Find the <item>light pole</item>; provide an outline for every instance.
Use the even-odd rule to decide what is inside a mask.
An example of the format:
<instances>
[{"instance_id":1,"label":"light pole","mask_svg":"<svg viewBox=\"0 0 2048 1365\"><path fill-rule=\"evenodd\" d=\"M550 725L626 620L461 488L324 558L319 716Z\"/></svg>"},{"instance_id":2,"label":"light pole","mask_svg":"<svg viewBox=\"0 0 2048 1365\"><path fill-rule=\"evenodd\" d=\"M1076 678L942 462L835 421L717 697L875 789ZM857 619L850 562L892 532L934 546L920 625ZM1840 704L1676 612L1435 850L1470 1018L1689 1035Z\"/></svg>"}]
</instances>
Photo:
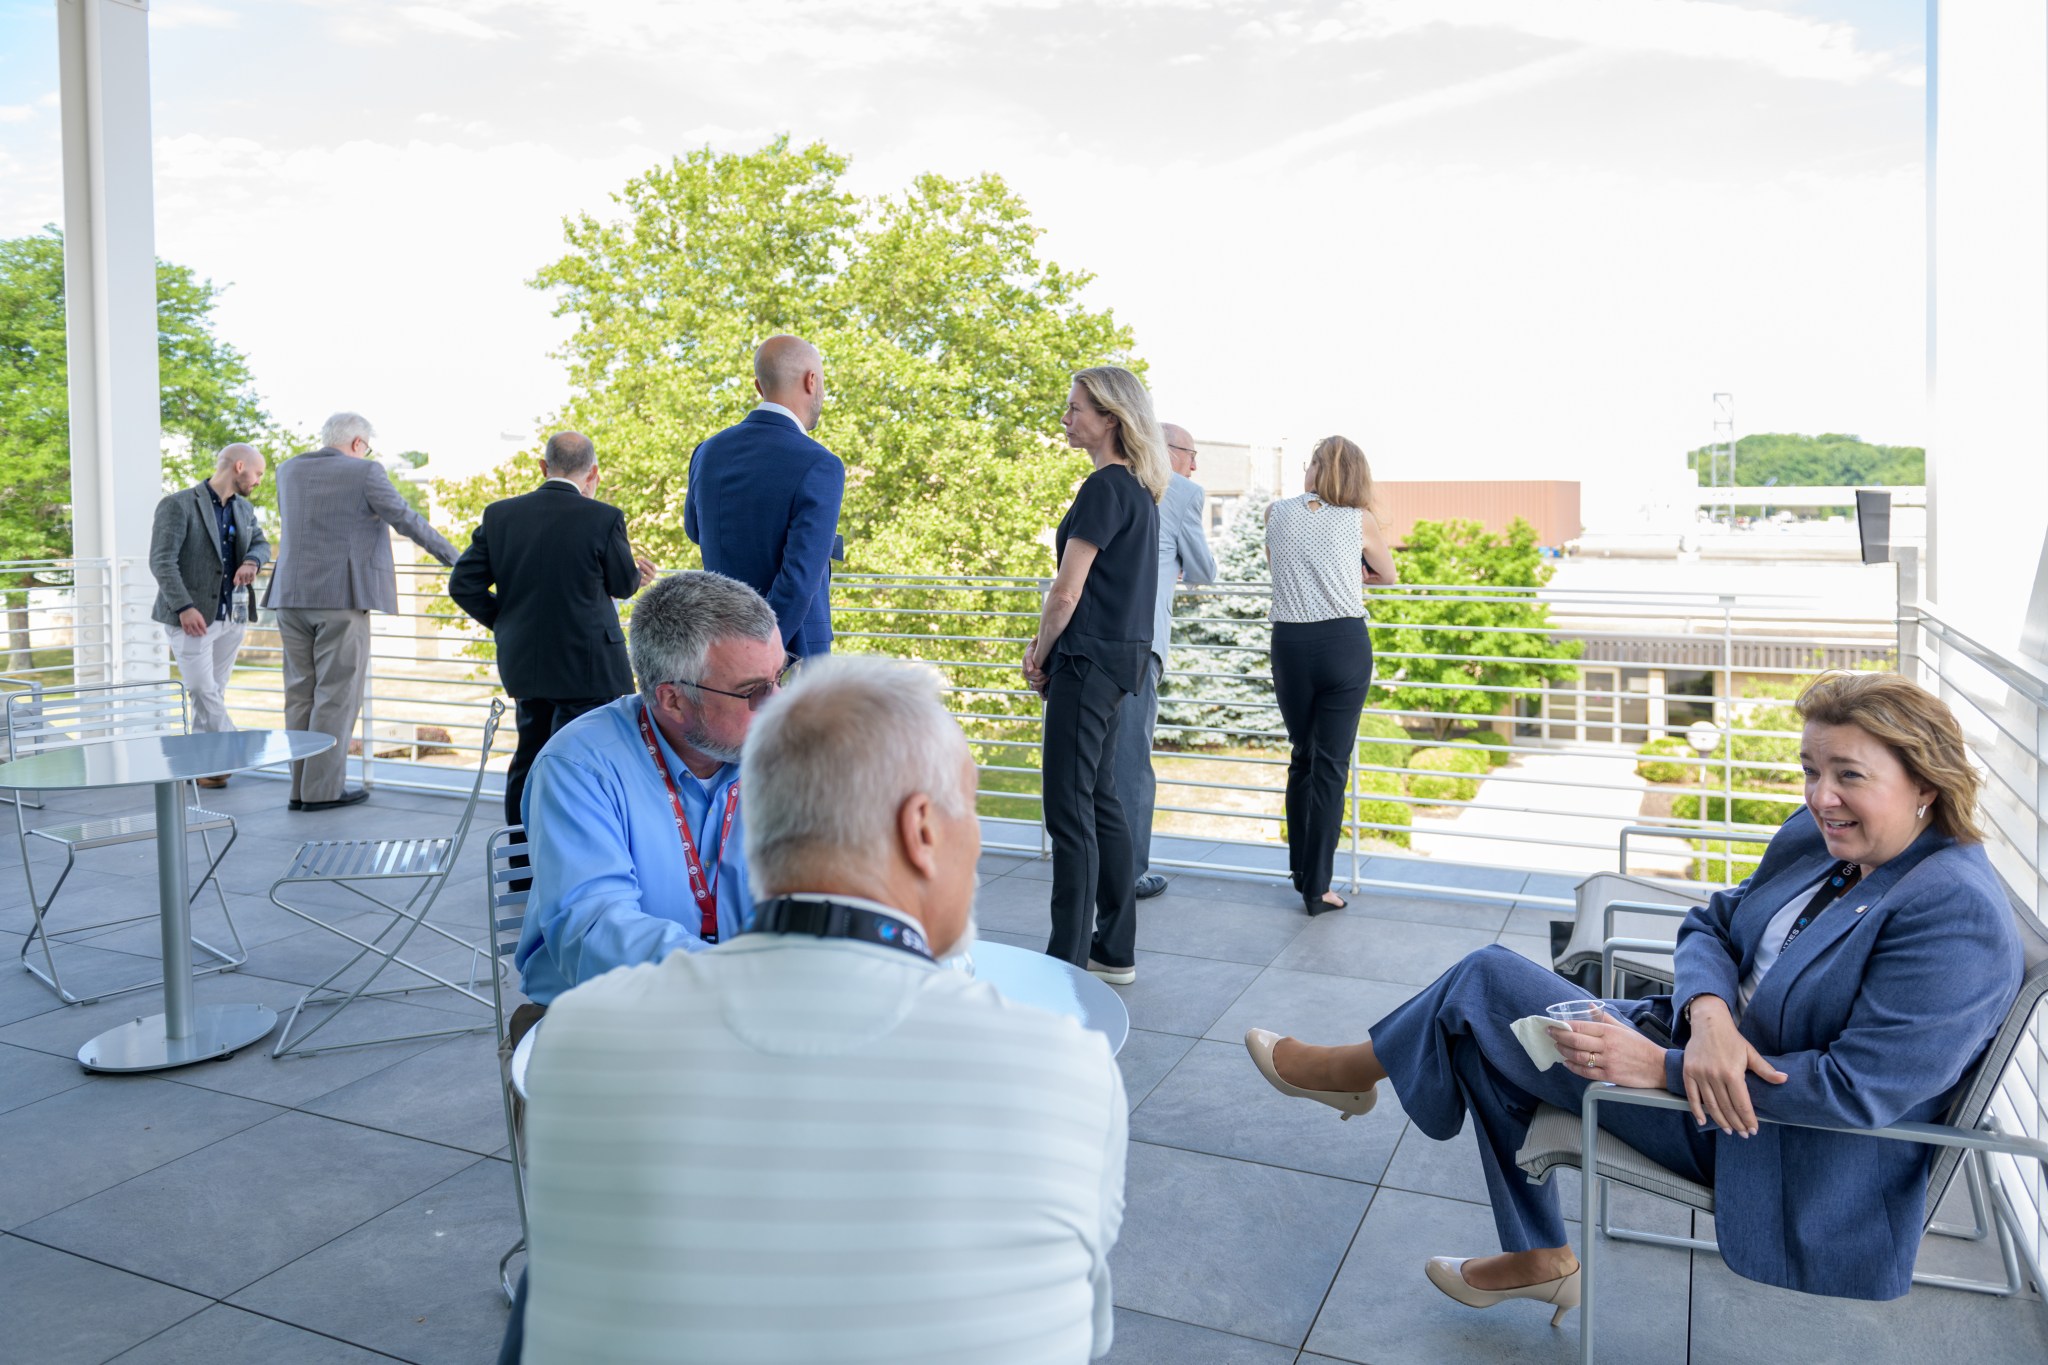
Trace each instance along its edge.
<instances>
[{"instance_id":1,"label":"light pole","mask_svg":"<svg viewBox=\"0 0 2048 1365\"><path fill-rule=\"evenodd\" d=\"M1688 727L1685 737L1701 758L1700 781L1702 798L1699 810L1703 833L1708 811L1707 802L1709 795L1708 769L1706 763L1706 758L1723 744L1723 733L1720 727L1708 721L1699 721ZM1724 810L1724 823L1732 816L1732 798ZM1732 841L1724 846L1728 861L1732 864Z\"/></svg>"}]
</instances>

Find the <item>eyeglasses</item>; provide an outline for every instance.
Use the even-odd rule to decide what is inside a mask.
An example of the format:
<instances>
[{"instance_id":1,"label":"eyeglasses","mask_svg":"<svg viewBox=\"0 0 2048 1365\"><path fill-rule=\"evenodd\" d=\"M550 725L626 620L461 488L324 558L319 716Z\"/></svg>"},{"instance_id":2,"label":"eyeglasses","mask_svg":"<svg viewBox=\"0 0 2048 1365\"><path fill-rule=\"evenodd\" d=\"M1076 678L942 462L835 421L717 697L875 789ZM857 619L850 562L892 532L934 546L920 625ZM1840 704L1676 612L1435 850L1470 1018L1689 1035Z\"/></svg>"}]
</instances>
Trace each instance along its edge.
<instances>
[{"instance_id":1,"label":"eyeglasses","mask_svg":"<svg viewBox=\"0 0 2048 1365\"><path fill-rule=\"evenodd\" d=\"M1168 448L1171 450L1186 454L1192 457L1197 455L1198 451L1193 448L1179 446L1169 443Z\"/></svg>"},{"instance_id":2,"label":"eyeglasses","mask_svg":"<svg viewBox=\"0 0 2048 1365\"><path fill-rule=\"evenodd\" d=\"M679 687L692 687L699 690L744 701L750 711L758 711L762 704L790 683L801 661L796 655L786 653L783 664L773 678L738 692L715 688L702 683L684 679L671 680L669 685Z\"/></svg>"}]
</instances>

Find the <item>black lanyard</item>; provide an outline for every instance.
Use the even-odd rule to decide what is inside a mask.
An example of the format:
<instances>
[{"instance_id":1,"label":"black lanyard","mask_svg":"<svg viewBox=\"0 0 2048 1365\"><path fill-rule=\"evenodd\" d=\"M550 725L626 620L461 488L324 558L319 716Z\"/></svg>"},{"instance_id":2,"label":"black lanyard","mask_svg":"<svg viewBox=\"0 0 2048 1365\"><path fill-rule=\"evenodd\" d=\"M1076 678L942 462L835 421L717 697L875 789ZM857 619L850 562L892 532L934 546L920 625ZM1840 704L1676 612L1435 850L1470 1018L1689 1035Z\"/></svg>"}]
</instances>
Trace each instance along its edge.
<instances>
[{"instance_id":1,"label":"black lanyard","mask_svg":"<svg viewBox=\"0 0 2048 1365\"><path fill-rule=\"evenodd\" d=\"M780 898L755 905L753 920L743 932L806 934L822 938L846 938L900 949L930 962L933 956L919 927L889 915L829 900L803 900Z\"/></svg>"},{"instance_id":2,"label":"black lanyard","mask_svg":"<svg viewBox=\"0 0 2048 1365\"><path fill-rule=\"evenodd\" d=\"M1858 864L1845 860L1837 865L1794 922L1781 945L1781 955L1811 925L1826 908L1839 899L1860 880L1861 870Z\"/></svg>"}]
</instances>

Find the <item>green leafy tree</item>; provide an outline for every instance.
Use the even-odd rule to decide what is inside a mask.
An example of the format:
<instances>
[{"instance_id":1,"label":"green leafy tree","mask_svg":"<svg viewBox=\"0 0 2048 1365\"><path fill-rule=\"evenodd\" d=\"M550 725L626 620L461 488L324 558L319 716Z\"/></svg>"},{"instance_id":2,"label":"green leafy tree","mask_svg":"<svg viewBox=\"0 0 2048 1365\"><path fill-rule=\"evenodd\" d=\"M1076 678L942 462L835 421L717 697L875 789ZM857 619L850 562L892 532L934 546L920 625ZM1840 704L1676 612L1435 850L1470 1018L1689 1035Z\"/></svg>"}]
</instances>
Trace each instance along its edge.
<instances>
[{"instance_id":1,"label":"green leafy tree","mask_svg":"<svg viewBox=\"0 0 2048 1365\"><path fill-rule=\"evenodd\" d=\"M1079 301L1089 276L1040 259L1027 207L997 178L921 177L901 193L859 199L841 186L848 160L819 143L796 149L783 137L750 154L694 152L632 179L615 198L623 216L608 222L584 214L564 224L569 251L530 282L558 294L557 311L577 324L564 352L574 394L556 420L594 438L607 474L605 494L626 510L637 544L666 566L690 567L700 560L681 530L689 454L699 440L740 419L753 405L751 354L767 335L792 331L817 343L826 358L827 403L818 436L846 462L848 477L841 522L851 571L961 575L1049 574L1052 559L1038 538L1056 521L1088 463L1060 444L1058 420L1073 370L1104 362L1135 366L1130 331ZM527 451L483 477L440 486L442 506L460 519L473 518L487 500L530 487L534 455Z\"/></svg>"},{"instance_id":2,"label":"green leafy tree","mask_svg":"<svg viewBox=\"0 0 2048 1365\"><path fill-rule=\"evenodd\" d=\"M0 242L0 457L9 473L0 483L0 560L65 558L73 551L72 541L63 238L56 228ZM272 460L290 452L292 438L277 428L260 406L245 358L213 332L212 310L220 290L184 266L157 262L159 356L165 488L187 484L211 473L217 448L238 439L260 446ZM0 586L9 618L10 654L17 659L25 648L27 579L18 575ZM258 501L269 500L267 481Z\"/></svg>"},{"instance_id":3,"label":"green leafy tree","mask_svg":"<svg viewBox=\"0 0 2048 1365\"><path fill-rule=\"evenodd\" d=\"M1549 608L1532 593L1500 593L1497 589L1534 589L1547 582L1553 570L1542 559L1533 528L1518 517L1503 536L1491 535L1474 521L1417 522L1397 558L1402 588L1375 590L1373 641L1381 704L1393 710L1446 713L1433 719L1407 723L1428 726L1439 740L1449 735L1457 717L1484 717L1508 713L1516 696L1535 697L1546 682L1573 680L1582 644L1548 635Z\"/></svg>"},{"instance_id":4,"label":"green leafy tree","mask_svg":"<svg viewBox=\"0 0 2048 1365\"><path fill-rule=\"evenodd\" d=\"M1270 569L1265 556L1264 516L1271 496L1256 489L1239 504L1227 526L1218 559L1218 583L1177 599L1170 667L1161 682L1160 744L1197 748L1248 742L1270 745L1283 726L1274 704L1270 668ZM1162 728L1171 725L1192 727L1179 733Z\"/></svg>"},{"instance_id":5,"label":"green leafy tree","mask_svg":"<svg viewBox=\"0 0 2048 1365\"><path fill-rule=\"evenodd\" d=\"M1783 433L1759 433L1741 437L1736 443L1735 474L1741 486L1914 486L1926 483L1924 448L1869 444L1852 435L1826 434L1817 436ZM1688 462L1703 486L1709 481L1711 446L1688 452Z\"/></svg>"}]
</instances>

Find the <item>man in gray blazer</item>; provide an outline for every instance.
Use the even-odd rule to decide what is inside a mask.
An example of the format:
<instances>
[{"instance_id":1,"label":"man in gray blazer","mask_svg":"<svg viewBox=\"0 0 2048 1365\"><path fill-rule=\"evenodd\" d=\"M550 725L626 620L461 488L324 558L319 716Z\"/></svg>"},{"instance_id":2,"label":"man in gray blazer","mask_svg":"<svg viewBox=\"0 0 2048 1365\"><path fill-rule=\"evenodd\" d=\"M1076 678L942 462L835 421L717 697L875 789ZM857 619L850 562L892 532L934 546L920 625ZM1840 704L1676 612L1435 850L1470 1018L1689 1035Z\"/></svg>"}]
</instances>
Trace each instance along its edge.
<instances>
[{"instance_id":1,"label":"man in gray blazer","mask_svg":"<svg viewBox=\"0 0 2048 1365\"><path fill-rule=\"evenodd\" d=\"M396 529L446 565L454 565L458 552L404 501L381 465L370 457L373 428L360 414L334 413L321 428L321 447L283 462L276 476L283 544L264 604L275 609L284 659L287 727L333 734L338 744L324 754L292 764L291 810L322 810L355 804L367 798L366 788L345 789L347 746L358 716L369 657L369 611L397 612L395 573L389 531Z\"/></svg>"},{"instance_id":2,"label":"man in gray blazer","mask_svg":"<svg viewBox=\"0 0 2048 1365\"><path fill-rule=\"evenodd\" d=\"M224 694L247 624L233 610L234 591L251 583L270 556L270 545L247 495L259 485L265 472L264 455L249 444L233 443L220 450L213 477L160 499L153 519L149 564L159 588L151 618L164 625L182 679L192 699L192 730L222 733L237 728L225 709ZM201 786L225 786L226 777L200 779Z\"/></svg>"},{"instance_id":3,"label":"man in gray blazer","mask_svg":"<svg viewBox=\"0 0 2048 1365\"><path fill-rule=\"evenodd\" d=\"M1125 701L1126 710L1119 726L1114 759L1116 788L1123 802L1132 839L1133 865L1137 870L1136 895L1142 899L1158 895L1166 888L1165 878L1148 870L1155 796L1155 780L1151 759L1159 702L1158 687L1169 655L1172 601L1178 583L1194 585L1215 582L1218 567L1203 530L1205 491L1188 476L1195 472L1198 451L1190 433L1178 425L1162 423L1173 473L1159 505L1159 549L1157 591L1152 640L1152 665L1139 692Z\"/></svg>"}]
</instances>

